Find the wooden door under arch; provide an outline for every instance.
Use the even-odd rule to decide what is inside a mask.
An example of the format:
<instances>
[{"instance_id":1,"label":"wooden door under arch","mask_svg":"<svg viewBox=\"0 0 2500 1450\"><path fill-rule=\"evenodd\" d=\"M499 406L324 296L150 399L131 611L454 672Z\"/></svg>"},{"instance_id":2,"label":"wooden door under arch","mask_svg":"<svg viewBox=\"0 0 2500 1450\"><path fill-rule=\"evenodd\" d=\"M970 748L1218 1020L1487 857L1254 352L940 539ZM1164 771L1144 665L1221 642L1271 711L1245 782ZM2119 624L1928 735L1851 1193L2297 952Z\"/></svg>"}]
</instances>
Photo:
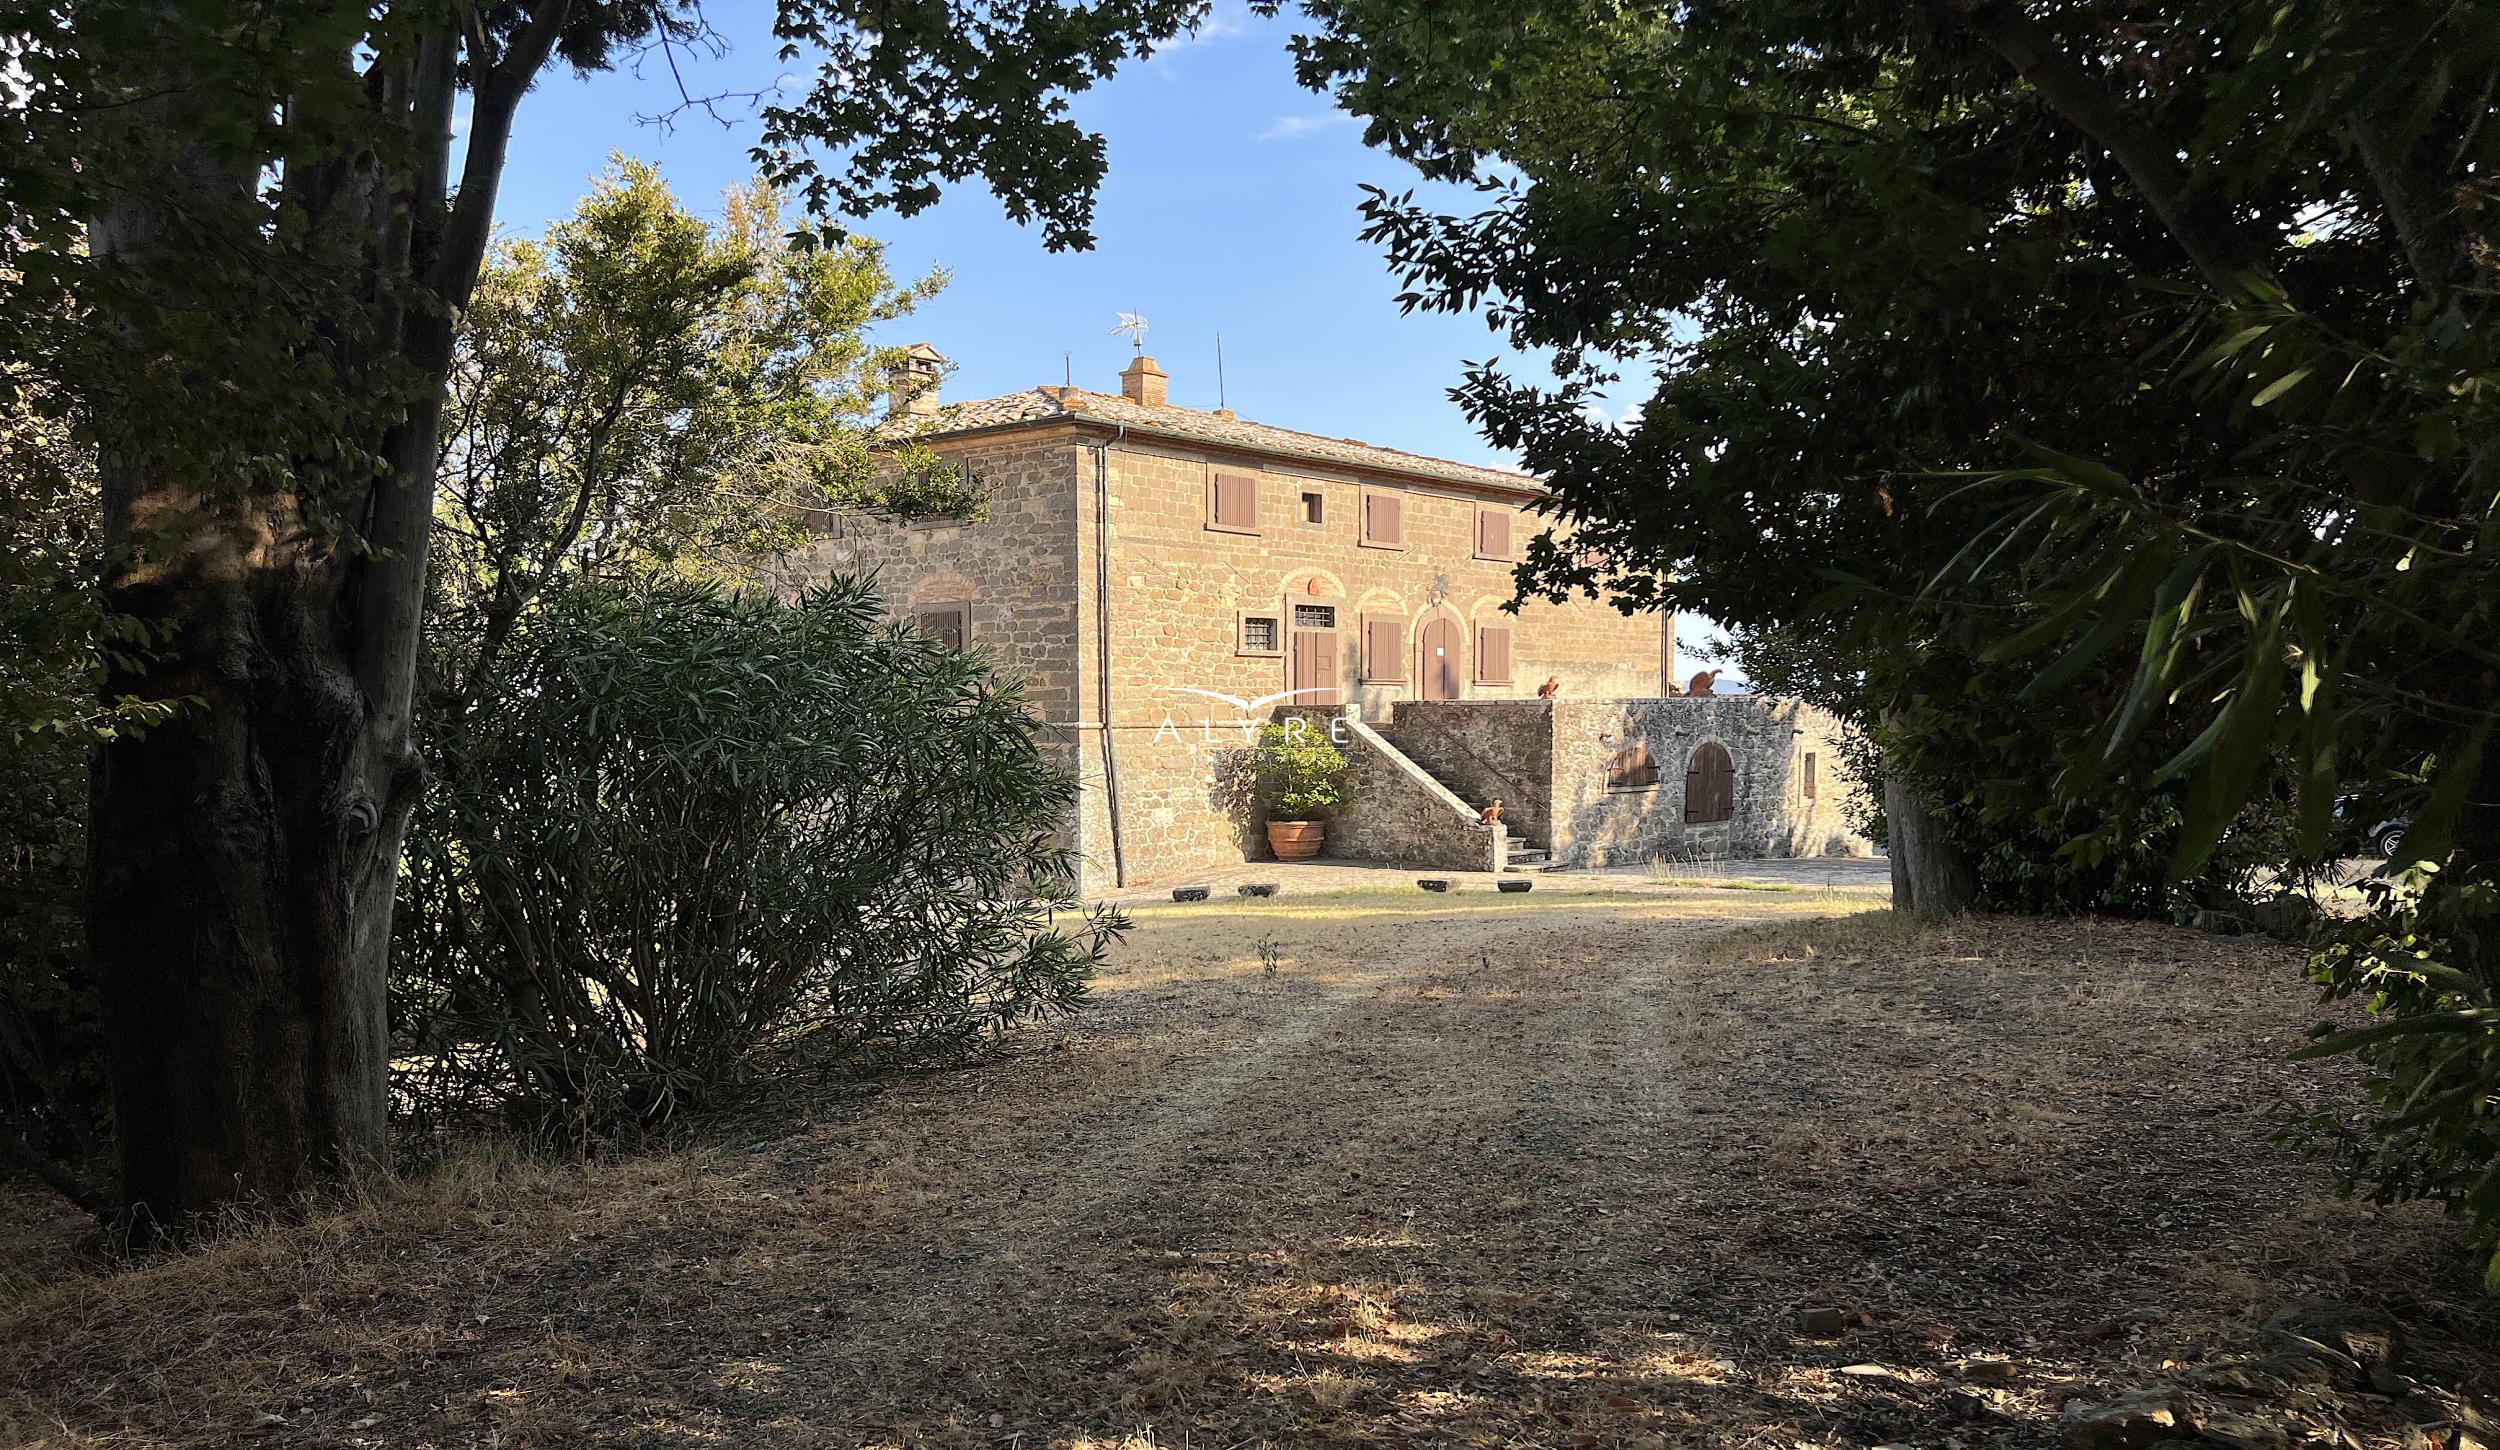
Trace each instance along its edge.
<instances>
[{"instance_id":1,"label":"wooden door under arch","mask_svg":"<svg viewBox=\"0 0 2500 1450\"><path fill-rule=\"evenodd\" d=\"M1419 673L1418 692L1422 700L1458 700L1463 658L1461 632L1456 621L1445 615L1427 619L1418 632Z\"/></svg>"}]
</instances>

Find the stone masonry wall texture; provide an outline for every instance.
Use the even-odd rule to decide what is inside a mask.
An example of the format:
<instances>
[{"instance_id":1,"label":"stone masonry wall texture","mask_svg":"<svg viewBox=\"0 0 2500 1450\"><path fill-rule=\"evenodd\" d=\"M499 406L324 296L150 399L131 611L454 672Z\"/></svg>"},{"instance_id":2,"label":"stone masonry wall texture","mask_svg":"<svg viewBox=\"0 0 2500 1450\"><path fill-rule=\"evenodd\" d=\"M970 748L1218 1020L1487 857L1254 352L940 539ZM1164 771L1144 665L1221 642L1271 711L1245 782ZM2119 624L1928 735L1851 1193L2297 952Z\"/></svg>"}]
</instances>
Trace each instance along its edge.
<instances>
[{"instance_id":1,"label":"stone masonry wall texture","mask_svg":"<svg viewBox=\"0 0 2500 1450\"><path fill-rule=\"evenodd\" d=\"M1477 821L1474 808L1392 746L1366 723L1328 711L1298 714L1309 727L1330 732L1349 761L1345 803L1329 820L1323 855L1440 870L1500 871L1499 833Z\"/></svg>"},{"instance_id":2,"label":"stone masonry wall texture","mask_svg":"<svg viewBox=\"0 0 2500 1450\"><path fill-rule=\"evenodd\" d=\"M1642 863L1655 860L1869 854L1872 845L1850 827L1852 799L1863 799L1862 788L1840 771L1837 744L1842 728L1830 715L1794 701L1748 696L1556 702L1554 730L1555 779L1551 848L1558 864L1593 866ZM1685 771L1694 752L1707 740L1727 748L1735 767L1734 813L1726 822L1686 824ZM1627 744L1646 744L1662 775L1656 788L1633 791L1607 789L1607 765ZM1805 796L1804 763L1809 751L1816 757L1816 793Z\"/></svg>"}]
</instances>

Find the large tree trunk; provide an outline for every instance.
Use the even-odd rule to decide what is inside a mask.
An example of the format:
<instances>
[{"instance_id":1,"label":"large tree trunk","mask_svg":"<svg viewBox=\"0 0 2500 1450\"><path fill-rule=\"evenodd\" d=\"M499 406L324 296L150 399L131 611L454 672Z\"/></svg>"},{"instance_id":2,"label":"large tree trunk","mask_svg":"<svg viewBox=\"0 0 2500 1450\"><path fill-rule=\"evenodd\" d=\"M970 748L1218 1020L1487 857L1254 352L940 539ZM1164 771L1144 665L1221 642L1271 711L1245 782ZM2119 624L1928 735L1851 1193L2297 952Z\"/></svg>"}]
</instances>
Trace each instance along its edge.
<instances>
[{"instance_id":1,"label":"large tree trunk","mask_svg":"<svg viewBox=\"0 0 2500 1450\"><path fill-rule=\"evenodd\" d=\"M271 276L301 268L299 292L340 306L308 330L342 397L271 424L273 441L221 436L250 422L114 416L117 400L97 398L106 540L128 559L110 585L113 609L156 624L162 642L105 683L109 693L187 702L171 722L101 750L92 784L90 939L102 997L127 1207L144 1222L177 1232L195 1215L239 1202L269 1205L388 1170L387 969L400 850L422 778L411 719L441 402L451 357L454 310L468 300L482 259L514 105L547 55L566 5L550 0L492 66L471 55L475 121L457 206L448 203L450 127L460 41L450 32L403 38L359 77L373 104L374 148L361 154L330 144L284 166L282 203L299 218L304 251L264 231L251 205L269 175L265 158L202 155L180 107L260 103L182 85L183 45L133 54L134 125L106 155L118 168L89 247L136 298L115 320L139 362L214 400L237 358L166 349L150 327L225 302L186 275L203 257L251 256ZM284 472L235 484L236 457ZM187 474L222 467L222 489Z\"/></svg>"},{"instance_id":2,"label":"large tree trunk","mask_svg":"<svg viewBox=\"0 0 2500 1450\"><path fill-rule=\"evenodd\" d=\"M1921 803L1913 789L1895 778L1884 782L1887 840L1895 911L1927 920L1967 913L1975 907L1978 893L1976 872L1938 817Z\"/></svg>"},{"instance_id":3,"label":"large tree trunk","mask_svg":"<svg viewBox=\"0 0 2500 1450\"><path fill-rule=\"evenodd\" d=\"M229 1202L279 1204L322 1182L386 1170L387 1042L385 967L399 840L418 780L404 727L392 730L358 682L359 618L346 585L353 568L334 547L281 543L289 519L198 525L179 559L134 572L117 585L115 607L172 629L160 663L114 685L137 694L196 701L168 725L101 751L93 787L91 937L106 1018L127 1204L164 1227ZM125 517L161 500L161 490L118 479L108 503Z\"/></svg>"}]
</instances>

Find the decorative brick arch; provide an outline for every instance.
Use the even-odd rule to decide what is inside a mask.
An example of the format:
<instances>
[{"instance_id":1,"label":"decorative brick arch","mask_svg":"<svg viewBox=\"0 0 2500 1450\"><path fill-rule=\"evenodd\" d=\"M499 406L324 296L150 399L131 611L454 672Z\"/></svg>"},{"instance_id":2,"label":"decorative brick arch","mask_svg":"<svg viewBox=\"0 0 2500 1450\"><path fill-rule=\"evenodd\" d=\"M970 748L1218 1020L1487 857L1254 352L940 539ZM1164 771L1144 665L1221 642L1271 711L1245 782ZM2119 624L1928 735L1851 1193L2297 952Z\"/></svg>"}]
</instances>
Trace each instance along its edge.
<instances>
[{"instance_id":1,"label":"decorative brick arch","mask_svg":"<svg viewBox=\"0 0 2500 1450\"><path fill-rule=\"evenodd\" d=\"M1343 580L1337 575L1323 569L1298 569L1288 574L1284 580L1283 596L1288 603L1299 599L1339 601L1344 600L1346 589Z\"/></svg>"},{"instance_id":2,"label":"decorative brick arch","mask_svg":"<svg viewBox=\"0 0 2500 1450\"><path fill-rule=\"evenodd\" d=\"M909 605L970 603L978 598L978 587L966 576L952 571L926 576L912 585L904 601Z\"/></svg>"}]
</instances>

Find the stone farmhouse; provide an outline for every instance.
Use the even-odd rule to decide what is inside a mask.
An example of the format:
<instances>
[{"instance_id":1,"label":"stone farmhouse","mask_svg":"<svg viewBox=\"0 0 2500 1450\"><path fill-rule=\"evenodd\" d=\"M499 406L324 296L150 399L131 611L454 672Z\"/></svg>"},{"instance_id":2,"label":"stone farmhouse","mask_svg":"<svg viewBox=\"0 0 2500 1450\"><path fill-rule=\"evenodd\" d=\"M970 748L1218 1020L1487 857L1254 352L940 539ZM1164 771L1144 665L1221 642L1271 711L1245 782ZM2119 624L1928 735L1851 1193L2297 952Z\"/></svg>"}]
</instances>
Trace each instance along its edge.
<instances>
[{"instance_id":1,"label":"stone farmhouse","mask_svg":"<svg viewBox=\"0 0 2500 1450\"><path fill-rule=\"evenodd\" d=\"M1331 824L1328 854L1446 869L1633 863L1668 856L1864 853L1843 810L1852 786L1837 770L1834 721L1795 703L1747 697L1672 698L1674 618L1626 615L1596 600L1505 608L1523 543L1542 528L1536 479L1170 404L1167 375L1142 354L1124 371L1117 396L1054 385L967 403L938 399L944 359L922 343L898 392L894 423L966 470L990 491L984 520L815 515L816 541L784 562L789 584L873 569L897 614L1020 675L1082 790L1070 831L1089 890L1162 881L1265 856L1262 807L1247 766L1256 723L1281 710L1332 731L1354 761L1349 803ZM1478 822L1493 798L1505 802L1500 826Z\"/></svg>"}]
</instances>

